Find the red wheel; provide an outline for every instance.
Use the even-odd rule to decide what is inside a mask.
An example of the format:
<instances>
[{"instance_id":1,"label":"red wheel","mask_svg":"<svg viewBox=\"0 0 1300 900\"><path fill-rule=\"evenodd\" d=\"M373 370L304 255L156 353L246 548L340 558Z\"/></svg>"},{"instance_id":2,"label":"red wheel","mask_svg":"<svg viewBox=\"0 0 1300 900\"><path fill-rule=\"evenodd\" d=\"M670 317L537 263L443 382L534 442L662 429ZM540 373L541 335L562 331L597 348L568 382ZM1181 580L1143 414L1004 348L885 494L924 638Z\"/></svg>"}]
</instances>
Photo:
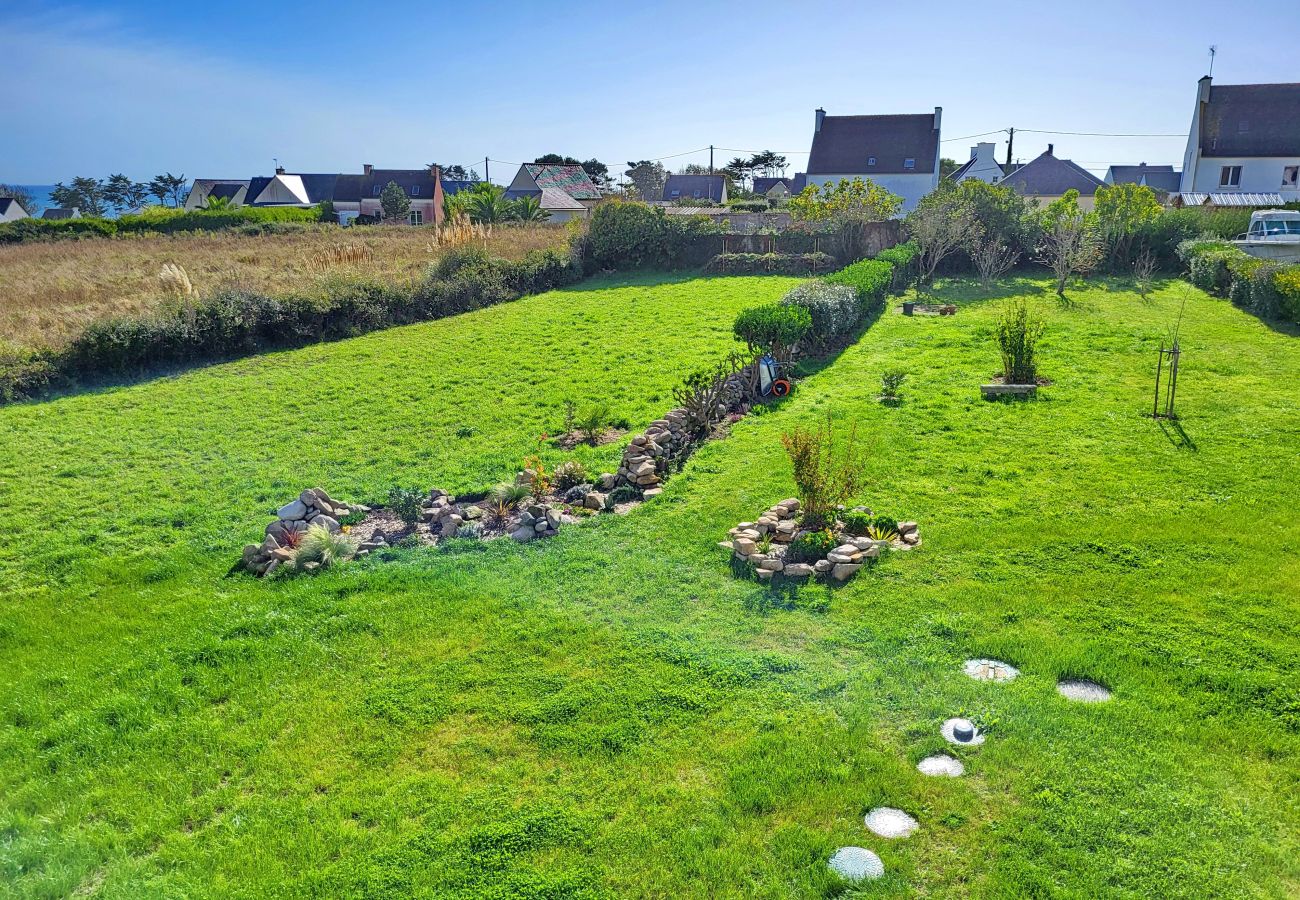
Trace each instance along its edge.
<instances>
[{"instance_id":1,"label":"red wheel","mask_svg":"<svg viewBox=\"0 0 1300 900\"><path fill-rule=\"evenodd\" d=\"M771 386L771 393L777 397L783 397L788 395L791 390L791 386L790 382L784 379L776 379Z\"/></svg>"}]
</instances>

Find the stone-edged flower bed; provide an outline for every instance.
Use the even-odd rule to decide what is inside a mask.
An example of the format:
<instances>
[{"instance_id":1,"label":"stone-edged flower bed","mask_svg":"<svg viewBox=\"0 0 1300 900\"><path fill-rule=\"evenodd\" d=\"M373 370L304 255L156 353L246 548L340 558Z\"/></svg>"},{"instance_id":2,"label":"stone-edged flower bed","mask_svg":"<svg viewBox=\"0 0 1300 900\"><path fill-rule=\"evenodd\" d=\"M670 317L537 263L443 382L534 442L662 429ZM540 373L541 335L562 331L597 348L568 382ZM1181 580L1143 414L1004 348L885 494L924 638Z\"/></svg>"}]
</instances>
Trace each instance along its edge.
<instances>
[{"instance_id":1,"label":"stone-edged flower bed","mask_svg":"<svg viewBox=\"0 0 1300 900\"><path fill-rule=\"evenodd\" d=\"M309 488L302 491L298 498L277 509L277 518L266 526L261 544L247 544L243 552L243 564L247 569L260 577L272 574L282 567L292 566L297 558L297 551L304 537L313 527L322 529L331 534L340 534L346 529L342 522L356 515L370 513L369 507L334 500L322 488ZM319 565L307 562L305 571L314 571Z\"/></svg>"},{"instance_id":2,"label":"stone-edged flower bed","mask_svg":"<svg viewBox=\"0 0 1300 900\"><path fill-rule=\"evenodd\" d=\"M803 528L798 519L800 501L790 497L772 506L753 522L742 522L729 531L730 540L720 542L719 546L732 552L733 559L748 566L761 581L769 581L778 575L792 579L816 577L842 582L851 578L865 565L878 558L883 550L910 550L922 543L916 522L900 522L891 537L879 539L847 533L842 519L820 529ZM850 512L871 515L865 507L856 507Z\"/></svg>"}]
</instances>

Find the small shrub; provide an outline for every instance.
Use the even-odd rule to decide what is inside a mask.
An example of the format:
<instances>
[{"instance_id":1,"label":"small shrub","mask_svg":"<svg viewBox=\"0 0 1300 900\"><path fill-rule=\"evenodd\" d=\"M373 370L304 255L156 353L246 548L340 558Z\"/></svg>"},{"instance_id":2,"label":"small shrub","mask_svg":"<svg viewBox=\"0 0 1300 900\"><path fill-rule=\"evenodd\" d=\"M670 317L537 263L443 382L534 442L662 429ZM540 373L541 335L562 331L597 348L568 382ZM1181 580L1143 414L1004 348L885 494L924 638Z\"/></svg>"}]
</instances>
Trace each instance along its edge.
<instances>
[{"instance_id":1,"label":"small shrub","mask_svg":"<svg viewBox=\"0 0 1300 900\"><path fill-rule=\"evenodd\" d=\"M1151 292L1156 264L1155 256L1148 250L1144 250L1137 258L1134 263L1134 285L1136 291L1142 299L1146 300Z\"/></svg>"},{"instance_id":2,"label":"small shrub","mask_svg":"<svg viewBox=\"0 0 1300 900\"><path fill-rule=\"evenodd\" d=\"M636 501L641 499L641 494L639 490L631 485L625 484L617 487L610 493L609 497L612 503L616 504Z\"/></svg>"},{"instance_id":3,"label":"small shrub","mask_svg":"<svg viewBox=\"0 0 1300 900\"><path fill-rule=\"evenodd\" d=\"M685 412L690 429L698 436L706 433L724 417L728 408L728 383L731 377L741 369L746 361L734 353L711 367L695 371L685 378L681 384L673 389L674 400Z\"/></svg>"},{"instance_id":4,"label":"small shrub","mask_svg":"<svg viewBox=\"0 0 1300 900\"><path fill-rule=\"evenodd\" d=\"M838 544L838 540L830 529L822 529L801 534L788 544L785 556L786 563L812 563L825 558Z\"/></svg>"},{"instance_id":5,"label":"small shrub","mask_svg":"<svg viewBox=\"0 0 1300 900\"><path fill-rule=\"evenodd\" d=\"M608 424L610 417L610 409L608 403L593 403L582 410L575 419L576 428L582 434L585 441L595 447L608 430Z\"/></svg>"},{"instance_id":6,"label":"small shrub","mask_svg":"<svg viewBox=\"0 0 1300 900\"><path fill-rule=\"evenodd\" d=\"M881 400L891 402L899 400L899 390L903 382L907 376L905 372L894 370L882 374L881 378L882 386Z\"/></svg>"},{"instance_id":7,"label":"small shrub","mask_svg":"<svg viewBox=\"0 0 1300 900\"><path fill-rule=\"evenodd\" d=\"M1018 298L1007 301L998 324L996 334L1003 362L1003 376L1007 384L1035 384L1037 375L1036 362L1036 348L1044 329L1044 322L1036 316L1025 298Z\"/></svg>"},{"instance_id":8,"label":"small shrub","mask_svg":"<svg viewBox=\"0 0 1300 900\"><path fill-rule=\"evenodd\" d=\"M307 563L316 562L323 568L351 559L356 553L357 543L346 534L332 532L323 526L313 525L308 528L293 555L293 567L301 571Z\"/></svg>"},{"instance_id":9,"label":"small shrub","mask_svg":"<svg viewBox=\"0 0 1300 900\"><path fill-rule=\"evenodd\" d=\"M872 517L872 525L879 529L886 531L891 531L896 533L898 530L898 522L895 518L885 515L877 515Z\"/></svg>"},{"instance_id":10,"label":"small shrub","mask_svg":"<svg viewBox=\"0 0 1300 900\"><path fill-rule=\"evenodd\" d=\"M736 337L745 342L751 354L769 353L778 360L785 360L789 358L794 347L812 328L812 316L805 307L773 303L741 310L732 327Z\"/></svg>"},{"instance_id":11,"label":"small shrub","mask_svg":"<svg viewBox=\"0 0 1300 900\"><path fill-rule=\"evenodd\" d=\"M854 536L866 536L872 520L871 514L861 511L848 511L842 517L844 531Z\"/></svg>"},{"instance_id":12,"label":"small shrub","mask_svg":"<svg viewBox=\"0 0 1300 900\"><path fill-rule=\"evenodd\" d=\"M476 522L468 522L460 526L456 532L455 537L461 539L478 540L482 538L482 525Z\"/></svg>"},{"instance_id":13,"label":"small shrub","mask_svg":"<svg viewBox=\"0 0 1300 900\"><path fill-rule=\"evenodd\" d=\"M489 495L489 502L494 502L503 505L507 513L532 496L532 490L529 485L512 482L507 482L498 485L492 489Z\"/></svg>"},{"instance_id":14,"label":"small shrub","mask_svg":"<svg viewBox=\"0 0 1300 900\"><path fill-rule=\"evenodd\" d=\"M486 523L498 527L503 526L506 522L519 501L511 500L496 495L494 490L494 495L482 503L481 507L484 511L484 519ZM530 496L525 488L524 497Z\"/></svg>"},{"instance_id":15,"label":"small shrub","mask_svg":"<svg viewBox=\"0 0 1300 900\"><path fill-rule=\"evenodd\" d=\"M803 522L810 527L817 527L825 523L834 506L858 492L866 451L857 444L856 422L842 443L837 442L832 420L828 414L824 423L815 429L796 428L791 432L782 434L782 442L792 463L794 478L803 513Z\"/></svg>"},{"instance_id":16,"label":"small shrub","mask_svg":"<svg viewBox=\"0 0 1300 900\"><path fill-rule=\"evenodd\" d=\"M1279 317L1292 322L1300 322L1300 266L1289 266L1275 273L1273 287L1277 294Z\"/></svg>"},{"instance_id":17,"label":"small shrub","mask_svg":"<svg viewBox=\"0 0 1300 900\"><path fill-rule=\"evenodd\" d=\"M892 529L878 523L873 523L868 529L867 535L874 540L891 542L898 539L899 535L896 529Z\"/></svg>"},{"instance_id":18,"label":"small shrub","mask_svg":"<svg viewBox=\"0 0 1300 900\"><path fill-rule=\"evenodd\" d=\"M420 520L424 494L419 488L402 488L394 486L388 493L388 506L406 525L413 526Z\"/></svg>"},{"instance_id":19,"label":"small shrub","mask_svg":"<svg viewBox=\"0 0 1300 900\"><path fill-rule=\"evenodd\" d=\"M552 474L552 479L557 490L564 491L588 481L588 474L582 463L576 460L569 460L558 464Z\"/></svg>"},{"instance_id":20,"label":"small shrub","mask_svg":"<svg viewBox=\"0 0 1300 900\"><path fill-rule=\"evenodd\" d=\"M540 498L546 495L550 489L550 480L540 457L534 455L525 458L523 467L524 471L532 475L529 485L519 485L528 489L533 497Z\"/></svg>"},{"instance_id":21,"label":"small shrub","mask_svg":"<svg viewBox=\"0 0 1300 900\"><path fill-rule=\"evenodd\" d=\"M810 335L819 341L824 342L834 337L846 334L856 325L860 317L861 309L856 291L849 286L814 280L796 286L780 302L785 305L800 306L808 310L812 321Z\"/></svg>"}]
</instances>

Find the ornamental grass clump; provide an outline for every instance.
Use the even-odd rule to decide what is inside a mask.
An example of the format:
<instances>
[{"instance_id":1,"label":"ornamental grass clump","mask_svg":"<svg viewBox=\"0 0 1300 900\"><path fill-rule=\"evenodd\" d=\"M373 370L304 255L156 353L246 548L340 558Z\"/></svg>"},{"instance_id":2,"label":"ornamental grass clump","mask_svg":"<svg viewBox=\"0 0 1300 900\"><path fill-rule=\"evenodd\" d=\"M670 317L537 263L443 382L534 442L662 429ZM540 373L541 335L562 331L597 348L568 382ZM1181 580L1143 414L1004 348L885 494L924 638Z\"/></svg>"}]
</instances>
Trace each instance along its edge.
<instances>
[{"instance_id":1,"label":"ornamental grass clump","mask_svg":"<svg viewBox=\"0 0 1300 900\"><path fill-rule=\"evenodd\" d=\"M1036 364L1036 348L1044 329L1044 322L1034 312L1025 298L1019 298L1006 302L997 326L996 334L1002 358L1004 382L1008 384L1036 384L1037 375Z\"/></svg>"},{"instance_id":2,"label":"ornamental grass clump","mask_svg":"<svg viewBox=\"0 0 1300 900\"><path fill-rule=\"evenodd\" d=\"M802 521L805 527L817 528L827 523L834 514L835 507L857 493L862 481L861 472L866 460L866 448L859 444L854 423L843 440L837 440L832 419L828 414L824 423L813 429L797 427L791 432L782 434L782 441L793 467L795 484L803 513Z\"/></svg>"},{"instance_id":3,"label":"ornamental grass clump","mask_svg":"<svg viewBox=\"0 0 1300 900\"><path fill-rule=\"evenodd\" d=\"M313 563L318 564L320 568L327 568L333 564L351 559L357 552L357 542L346 534L331 532L327 527L313 525L308 528L293 555L293 567L298 570L303 570Z\"/></svg>"}]
</instances>

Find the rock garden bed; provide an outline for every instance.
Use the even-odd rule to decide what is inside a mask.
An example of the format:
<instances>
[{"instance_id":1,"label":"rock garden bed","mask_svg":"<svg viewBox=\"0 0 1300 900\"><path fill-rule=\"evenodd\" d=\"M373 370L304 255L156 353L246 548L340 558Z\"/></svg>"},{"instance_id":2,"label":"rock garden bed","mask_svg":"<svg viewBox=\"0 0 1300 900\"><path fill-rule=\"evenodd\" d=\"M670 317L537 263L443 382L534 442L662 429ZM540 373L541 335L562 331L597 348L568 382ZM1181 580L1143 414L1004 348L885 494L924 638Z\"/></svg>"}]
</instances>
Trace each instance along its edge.
<instances>
[{"instance_id":1,"label":"rock garden bed","mask_svg":"<svg viewBox=\"0 0 1300 900\"><path fill-rule=\"evenodd\" d=\"M902 307L903 314L909 316L917 315L922 316L951 316L956 314L957 306L950 304L927 304L912 302L903 302Z\"/></svg>"},{"instance_id":2,"label":"rock garden bed","mask_svg":"<svg viewBox=\"0 0 1300 900\"><path fill-rule=\"evenodd\" d=\"M790 497L772 506L754 521L740 523L729 532L729 540L720 542L719 546L732 552L734 561L751 568L754 575L763 582L779 577L791 579L822 578L838 582L847 581L887 550L910 550L922 543L916 522L894 522L886 517L875 517L865 506L841 511L834 522L818 528L804 528L799 519L800 501Z\"/></svg>"}]
</instances>

